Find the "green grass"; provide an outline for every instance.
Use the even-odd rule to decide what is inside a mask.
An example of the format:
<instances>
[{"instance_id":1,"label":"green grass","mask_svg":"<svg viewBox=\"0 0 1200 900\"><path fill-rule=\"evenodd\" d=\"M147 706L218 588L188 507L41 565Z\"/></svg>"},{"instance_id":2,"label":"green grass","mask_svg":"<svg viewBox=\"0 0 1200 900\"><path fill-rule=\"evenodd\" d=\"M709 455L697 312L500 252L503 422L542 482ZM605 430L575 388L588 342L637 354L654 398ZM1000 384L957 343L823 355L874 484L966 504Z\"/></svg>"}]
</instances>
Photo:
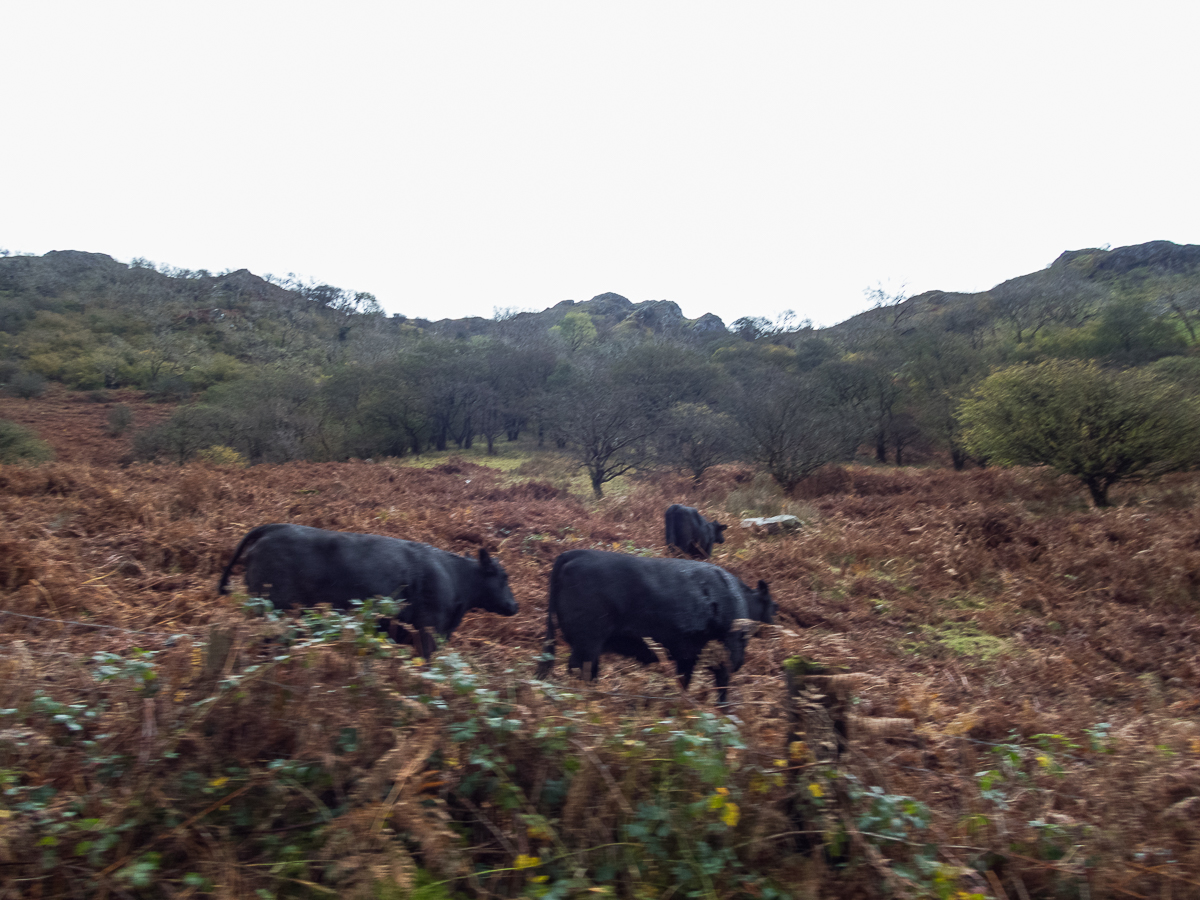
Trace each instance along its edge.
<instances>
[{"instance_id":1,"label":"green grass","mask_svg":"<svg viewBox=\"0 0 1200 900\"><path fill-rule=\"evenodd\" d=\"M536 447L535 441L501 442L495 444L496 453L488 456L485 443L478 443L470 449L451 448L444 451L427 451L418 456L408 456L396 461L396 466L428 469L456 459L494 469L504 474L506 483L515 484L533 480L546 481L576 497L589 500L593 495L590 479L571 456L561 451ZM618 477L603 486L605 498L626 496L636 488L630 478Z\"/></svg>"},{"instance_id":2,"label":"green grass","mask_svg":"<svg viewBox=\"0 0 1200 900\"><path fill-rule=\"evenodd\" d=\"M1013 641L982 633L973 623L945 623L937 627L927 626L925 630L932 642L941 646L956 656L971 657L988 660L1012 651Z\"/></svg>"},{"instance_id":3,"label":"green grass","mask_svg":"<svg viewBox=\"0 0 1200 900\"><path fill-rule=\"evenodd\" d=\"M54 459L54 454L49 444L39 439L33 430L7 420L0 420L0 463L9 464L25 463L34 464Z\"/></svg>"},{"instance_id":4,"label":"green grass","mask_svg":"<svg viewBox=\"0 0 1200 900\"><path fill-rule=\"evenodd\" d=\"M522 442L497 442L496 453L490 456L486 453L486 444L480 443L469 449L450 448L444 451L427 451L418 456L406 456L397 462L401 467L422 468L432 468L457 457L464 461L486 466L508 473L516 469L540 451L532 450Z\"/></svg>"},{"instance_id":5,"label":"green grass","mask_svg":"<svg viewBox=\"0 0 1200 900\"><path fill-rule=\"evenodd\" d=\"M809 502L789 499L775 481L766 473L759 473L750 484L736 488L729 493L725 502L725 509L729 514L738 518L759 517L770 517L783 514L796 515L805 525L817 519L817 509Z\"/></svg>"},{"instance_id":6,"label":"green grass","mask_svg":"<svg viewBox=\"0 0 1200 900\"><path fill-rule=\"evenodd\" d=\"M992 604L985 598L966 593L961 593L939 601L939 605L954 609L971 610L977 610L986 608Z\"/></svg>"}]
</instances>

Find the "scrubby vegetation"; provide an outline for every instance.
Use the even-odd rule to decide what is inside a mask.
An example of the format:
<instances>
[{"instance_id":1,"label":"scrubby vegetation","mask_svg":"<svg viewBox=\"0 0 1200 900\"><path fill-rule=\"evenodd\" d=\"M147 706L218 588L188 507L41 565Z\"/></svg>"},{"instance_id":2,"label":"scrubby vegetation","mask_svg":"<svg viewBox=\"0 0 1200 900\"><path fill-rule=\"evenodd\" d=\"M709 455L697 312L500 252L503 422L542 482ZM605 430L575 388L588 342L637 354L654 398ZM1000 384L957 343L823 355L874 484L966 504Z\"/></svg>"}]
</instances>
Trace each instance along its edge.
<instances>
[{"instance_id":1,"label":"scrubby vegetation","mask_svg":"<svg viewBox=\"0 0 1200 900\"><path fill-rule=\"evenodd\" d=\"M1185 896L1200 875L1195 807L1200 801L1200 728L1196 721L1200 533L1194 481L1175 475L1101 513L1083 507L1068 481L1022 470L883 470L852 466L818 472L786 503L807 509L804 531L772 537L733 527L715 559L747 580L766 578L780 606L779 623L756 636L724 710L678 694L667 666L612 665L593 691L563 675L547 686L530 679L539 653L549 566L562 549L590 545L662 554L661 510L679 500L724 519L723 508L773 513L781 497L744 467L715 466L700 480L662 473L598 503L539 480L453 460L428 468L363 463L103 468L66 464L0 468L0 598L4 624L0 680L3 882L14 895L241 896L579 896L605 890L620 896L793 897L997 897L1060 897ZM467 552L485 545L503 560L522 611L511 619L471 616L429 667L374 636L372 609L348 619L318 612L286 619L214 594L217 575L246 527L273 520L390 534ZM840 759L816 765L817 740L796 744L787 712L785 664L800 657L859 674L850 698L857 715Z\"/></svg>"},{"instance_id":2,"label":"scrubby vegetation","mask_svg":"<svg viewBox=\"0 0 1200 900\"><path fill-rule=\"evenodd\" d=\"M14 422L0 419L0 463L6 464L43 462L53 459L54 455L49 445L40 439L30 430Z\"/></svg>"}]
</instances>

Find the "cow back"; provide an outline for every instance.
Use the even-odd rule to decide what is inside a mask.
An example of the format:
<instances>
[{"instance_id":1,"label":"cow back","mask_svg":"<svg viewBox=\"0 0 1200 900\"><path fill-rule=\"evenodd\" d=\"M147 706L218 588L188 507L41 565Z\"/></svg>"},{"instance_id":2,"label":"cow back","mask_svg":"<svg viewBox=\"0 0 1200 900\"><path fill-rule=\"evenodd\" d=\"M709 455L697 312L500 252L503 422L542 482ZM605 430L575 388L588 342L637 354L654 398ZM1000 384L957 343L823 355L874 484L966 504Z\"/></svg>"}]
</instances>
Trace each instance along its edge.
<instances>
[{"instance_id":1,"label":"cow back","mask_svg":"<svg viewBox=\"0 0 1200 900\"><path fill-rule=\"evenodd\" d=\"M652 638L670 649L672 642L722 636L734 619L746 617L746 603L734 576L717 566L692 560L638 557L598 550L574 550L559 556L552 575L551 604L565 638L573 647L578 640L603 640L620 632Z\"/></svg>"},{"instance_id":2,"label":"cow back","mask_svg":"<svg viewBox=\"0 0 1200 900\"><path fill-rule=\"evenodd\" d=\"M253 594L269 597L277 608L309 607L323 602L344 610L354 601L382 595L407 602L399 617L405 623L428 626L447 636L459 623L467 610L476 606L508 616L517 611L503 568L482 550L480 561L466 559L424 543L371 534L330 531L287 523L273 527L247 549L244 555L246 588Z\"/></svg>"}]
</instances>

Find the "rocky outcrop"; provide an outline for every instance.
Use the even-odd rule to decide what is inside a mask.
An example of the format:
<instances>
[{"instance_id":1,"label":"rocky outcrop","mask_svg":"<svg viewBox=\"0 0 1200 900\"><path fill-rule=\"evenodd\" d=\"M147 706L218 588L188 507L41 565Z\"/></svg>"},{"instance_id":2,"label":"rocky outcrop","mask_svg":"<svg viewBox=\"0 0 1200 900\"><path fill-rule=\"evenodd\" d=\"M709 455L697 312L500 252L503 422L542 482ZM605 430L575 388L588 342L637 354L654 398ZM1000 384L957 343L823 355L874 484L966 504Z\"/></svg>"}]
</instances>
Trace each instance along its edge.
<instances>
[{"instance_id":1,"label":"rocky outcrop","mask_svg":"<svg viewBox=\"0 0 1200 900\"><path fill-rule=\"evenodd\" d=\"M614 323L626 318L634 307L632 301L616 293L608 292L596 296L580 306L590 315L609 319Z\"/></svg>"},{"instance_id":2,"label":"rocky outcrop","mask_svg":"<svg viewBox=\"0 0 1200 900\"><path fill-rule=\"evenodd\" d=\"M721 335L728 334L728 330L721 318L711 313L707 313L694 321L692 325L692 329L695 333L705 335Z\"/></svg>"},{"instance_id":3,"label":"rocky outcrop","mask_svg":"<svg viewBox=\"0 0 1200 900\"><path fill-rule=\"evenodd\" d=\"M1095 248L1063 252L1050 267L1062 267L1086 258L1091 262L1089 275L1093 277L1122 275L1136 269L1147 269L1157 274L1188 274L1200 272L1200 245L1179 245L1169 241L1162 240L1121 247L1110 250Z\"/></svg>"},{"instance_id":4,"label":"rocky outcrop","mask_svg":"<svg viewBox=\"0 0 1200 900\"><path fill-rule=\"evenodd\" d=\"M635 321L642 326L658 332L671 329L683 323L683 315L678 305L671 301L661 301L646 301L634 305L631 314Z\"/></svg>"}]
</instances>

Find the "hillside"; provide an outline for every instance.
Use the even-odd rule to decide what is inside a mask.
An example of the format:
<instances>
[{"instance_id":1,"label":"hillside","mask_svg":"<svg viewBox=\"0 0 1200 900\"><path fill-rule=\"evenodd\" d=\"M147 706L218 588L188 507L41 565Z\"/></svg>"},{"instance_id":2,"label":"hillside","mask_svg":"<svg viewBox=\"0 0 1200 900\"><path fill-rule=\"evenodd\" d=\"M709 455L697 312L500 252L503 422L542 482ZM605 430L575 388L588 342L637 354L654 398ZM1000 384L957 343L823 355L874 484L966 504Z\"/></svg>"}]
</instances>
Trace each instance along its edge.
<instances>
[{"instance_id":1,"label":"hillside","mask_svg":"<svg viewBox=\"0 0 1200 900\"><path fill-rule=\"evenodd\" d=\"M1111 249L1092 248L1064 252L1044 270L1013 277L982 293L957 293L934 290L910 297L885 308L867 310L829 329L829 334L846 335L888 328L898 319L916 323L924 318L942 319L950 330L969 328L996 329L1007 321L1066 322L1097 313L1096 307L1114 299L1137 298L1153 304L1159 313L1194 316L1200 294L1200 245L1178 245L1168 241L1156 241Z\"/></svg>"},{"instance_id":2,"label":"hillside","mask_svg":"<svg viewBox=\"0 0 1200 900\"><path fill-rule=\"evenodd\" d=\"M120 264L100 254L70 252L0 259L0 381L14 397L34 396L48 381L83 391L143 390L149 398L179 407L168 419L139 422L130 449L134 458L186 461L202 454L235 453L252 463L388 458L484 443L488 449L535 434L539 445L570 451L587 471L597 495L620 474L663 465L700 475L712 464L737 460L763 465L787 490L825 463L869 455L879 462L972 464L955 411L991 372L1009 366L1057 360L1090 360L1109 370L1145 367L1192 395L1200 381L1192 354L1200 339L1200 248L1156 242L1136 247L1070 251L1042 271L1013 278L980 295L932 293L891 300L829 329L742 318L729 329L715 315L686 320L673 302L632 301L613 292L535 312L500 311L493 319L429 320L384 314L370 294L351 294L329 285L268 282L244 271L215 274Z\"/></svg>"}]
</instances>

